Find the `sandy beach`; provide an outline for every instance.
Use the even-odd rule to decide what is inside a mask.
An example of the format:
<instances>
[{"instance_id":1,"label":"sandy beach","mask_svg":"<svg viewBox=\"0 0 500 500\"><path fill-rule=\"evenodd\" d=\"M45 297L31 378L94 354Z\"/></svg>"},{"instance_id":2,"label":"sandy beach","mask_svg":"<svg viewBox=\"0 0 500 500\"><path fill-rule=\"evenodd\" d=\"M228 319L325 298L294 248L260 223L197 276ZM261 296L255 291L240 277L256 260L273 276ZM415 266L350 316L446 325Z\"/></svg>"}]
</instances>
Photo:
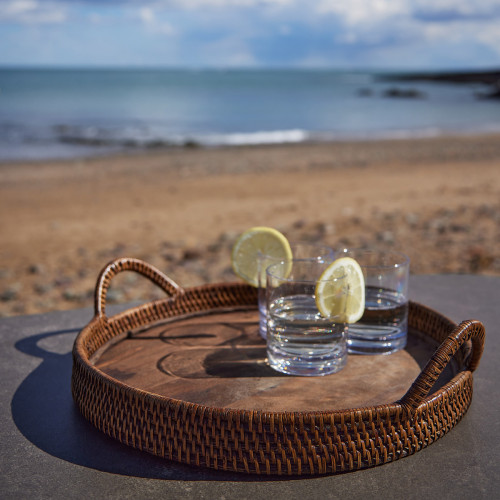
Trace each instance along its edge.
<instances>
[{"instance_id":1,"label":"sandy beach","mask_svg":"<svg viewBox=\"0 0 500 500\"><path fill-rule=\"evenodd\" d=\"M230 266L230 250L237 235L250 226L266 225L278 228L291 240L321 241L336 248L370 246L399 249L411 257L411 273L474 273L500 275L500 135L403 140L308 144L204 149L183 148L88 159L44 162L0 164L0 315L5 316L86 307L93 305L93 290L99 270L112 258L123 256L145 259L185 287L205 283L237 280ZM109 295L110 302L153 299L164 294L141 277L126 272L115 280Z\"/></svg>"}]
</instances>

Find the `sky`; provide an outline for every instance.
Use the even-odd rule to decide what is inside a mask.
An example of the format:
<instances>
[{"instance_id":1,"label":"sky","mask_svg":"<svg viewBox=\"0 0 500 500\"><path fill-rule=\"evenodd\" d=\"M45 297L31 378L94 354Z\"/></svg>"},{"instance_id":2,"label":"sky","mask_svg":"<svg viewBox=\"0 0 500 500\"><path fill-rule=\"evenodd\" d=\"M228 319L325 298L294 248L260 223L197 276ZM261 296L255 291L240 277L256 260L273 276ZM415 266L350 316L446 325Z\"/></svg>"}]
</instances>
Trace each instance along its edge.
<instances>
[{"instance_id":1,"label":"sky","mask_svg":"<svg viewBox=\"0 0 500 500\"><path fill-rule=\"evenodd\" d=\"M276 67L362 69L488 69L500 67L500 0L0 0L0 65L14 65L127 67L132 66L156 67L221 68L272 68Z\"/></svg>"}]
</instances>

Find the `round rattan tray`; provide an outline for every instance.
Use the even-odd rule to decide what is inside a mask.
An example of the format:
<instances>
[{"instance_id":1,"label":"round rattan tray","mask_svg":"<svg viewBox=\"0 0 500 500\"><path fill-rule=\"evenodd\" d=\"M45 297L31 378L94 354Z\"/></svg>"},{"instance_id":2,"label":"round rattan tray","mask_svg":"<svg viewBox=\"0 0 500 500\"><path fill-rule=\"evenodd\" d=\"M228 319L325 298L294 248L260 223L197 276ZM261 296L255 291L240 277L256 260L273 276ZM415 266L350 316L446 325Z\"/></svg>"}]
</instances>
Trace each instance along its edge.
<instances>
[{"instance_id":1,"label":"round rattan tray","mask_svg":"<svg viewBox=\"0 0 500 500\"><path fill-rule=\"evenodd\" d=\"M472 373L478 365L484 345L484 327L478 320L467 320L458 325L422 304L410 303L408 348L389 356L350 356L346 368L337 374L324 377L291 377L274 372L265 364L265 344L258 334L257 296L254 288L238 283L219 284L183 289L155 268L140 260L125 258L113 261L104 268L97 281L95 299L95 317L77 336L73 350L72 394L76 404L84 416L97 428L126 445L178 462L222 470L257 474L314 475L351 471L384 464L415 453L441 437L459 422L471 403L473 383ZM135 271L150 279L167 293L167 298L133 308L112 317L106 317L106 297L112 278L121 271Z\"/></svg>"}]
</instances>

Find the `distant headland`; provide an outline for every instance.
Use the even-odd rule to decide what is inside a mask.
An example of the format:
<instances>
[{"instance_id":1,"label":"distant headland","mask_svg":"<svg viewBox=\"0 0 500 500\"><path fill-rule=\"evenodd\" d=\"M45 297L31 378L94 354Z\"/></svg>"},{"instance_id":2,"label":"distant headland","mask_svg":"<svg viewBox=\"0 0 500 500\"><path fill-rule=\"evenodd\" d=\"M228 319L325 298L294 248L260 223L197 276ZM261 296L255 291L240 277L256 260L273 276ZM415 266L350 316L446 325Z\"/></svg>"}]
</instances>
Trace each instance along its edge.
<instances>
[{"instance_id":1,"label":"distant headland","mask_svg":"<svg viewBox=\"0 0 500 500\"><path fill-rule=\"evenodd\" d=\"M491 87L488 91L476 93L477 97L482 98L489 98L500 99L500 69L485 71L463 71L423 72L401 73L381 74L377 75L378 80L418 82L419 81L426 81L441 82L462 84L483 84Z\"/></svg>"},{"instance_id":2,"label":"distant headland","mask_svg":"<svg viewBox=\"0 0 500 500\"><path fill-rule=\"evenodd\" d=\"M500 69L485 71L445 71L439 72L429 71L405 73L393 73L385 75L381 74L377 76L380 79L396 80L405 81L437 81L461 83L481 83L489 85L500 85Z\"/></svg>"}]
</instances>

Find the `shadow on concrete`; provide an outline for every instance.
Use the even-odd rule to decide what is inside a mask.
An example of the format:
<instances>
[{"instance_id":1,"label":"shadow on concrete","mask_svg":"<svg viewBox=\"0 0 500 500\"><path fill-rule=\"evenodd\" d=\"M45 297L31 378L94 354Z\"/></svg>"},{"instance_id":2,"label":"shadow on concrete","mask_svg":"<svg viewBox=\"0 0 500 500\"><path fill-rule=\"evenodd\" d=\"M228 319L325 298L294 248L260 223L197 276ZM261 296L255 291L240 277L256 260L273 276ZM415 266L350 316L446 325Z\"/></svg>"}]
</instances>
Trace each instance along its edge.
<instances>
[{"instance_id":1,"label":"shadow on concrete","mask_svg":"<svg viewBox=\"0 0 500 500\"><path fill-rule=\"evenodd\" d=\"M283 479L216 471L172 462L126 446L105 435L95 428L80 414L73 401L70 389L72 365L71 348L77 329L69 329L50 332L31 336L16 343L15 348L25 354L39 358L42 362L20 384L12 399L11 408L13 419L20 432L37 447L51 455L74 464L110 473L144 478L195 481L266 481Z\"/></svg>"}]
</instances>

